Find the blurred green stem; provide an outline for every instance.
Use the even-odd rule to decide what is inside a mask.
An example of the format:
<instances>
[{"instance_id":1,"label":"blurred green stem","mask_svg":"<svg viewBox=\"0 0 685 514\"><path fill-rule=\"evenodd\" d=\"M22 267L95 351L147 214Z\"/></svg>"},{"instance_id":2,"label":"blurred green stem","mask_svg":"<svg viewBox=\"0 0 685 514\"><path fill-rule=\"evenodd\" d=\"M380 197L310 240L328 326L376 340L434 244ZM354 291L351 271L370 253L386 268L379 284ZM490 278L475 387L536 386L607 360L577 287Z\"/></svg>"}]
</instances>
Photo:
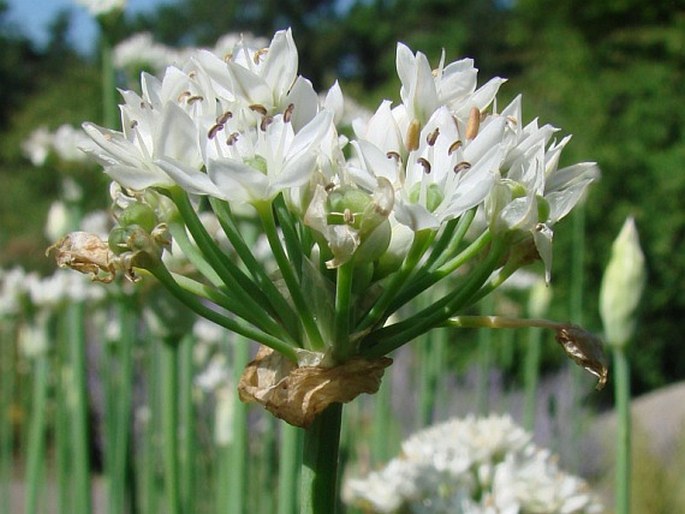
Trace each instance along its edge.
<instances>
[{"instance_id":1,"label":"blurred green stem","mask_svg":"<svg viewBox=\"0 0 685 514\"><path fill-rule=\"evenodd\" d=\"M12 416L16 376L15 353L14 322L9 319L1 319L0 324L0 505L9 505L11 500L11 474L13 467L13 445L14 445Z\"/></svg>"},{"instance_id":2,"label":"blurred green stem","mask_svg":"<svg viewBox=\"0 0 685 514\"><path fill-rule=\"evenodd\" d=\"M525 353L524 372L524 391L525 389L523 424L524 428L530 432L534 432L537 401L537 391L539 376L542 329L535 327L528 329L528 342Z\"/></svg>"},{"instance_id":3,"label":"blurred green stem","mask_svg":"<svg viewBox=\"0 0 685 514\"><path fill-rule=\"evenodd\" d=\"M629 364L623 346L618 346L613 348L615 396L617 417L616 452L616 481L615 488L616 514L629 514L630 510L631 453L630 373Z\"/></svg>"},{"instance_id":4,"label":"blurred green stem","mask_svg":"<svg viewBox=\"0 0 685 514\"><path fill-rule=\"evenodd\" d=\"M69 305L66 312L68 327L69 360L71 365L71 377L67 394L71 415L71 445L73 453L73 473L75 488L75 513L82 514L88 514L92 513L90 462L89 451L90 435L88 419L86 341L85 330L85 307L83 302L77 302Z\"/></svg>"},{"instance_id":5,"label":"blurred green stem","mask_svg":"<svg viewBox=\"0 0 685 514\"><path fill-rule=\"evenodd\" d=\"M48 356L45 349L40 355L36 356L33 365L33 395L29 428L29 435L27 451L26 480L26 495L25 500L26 514L38 514L38 501L45 496L39 491L44 477L45 452L46 444L46 411L48 391L48 375L49 367Z\"/></svg>"},{"instance_id":6,"label":"blurred green stem","mask_svg":"<svg viewBox=\"0 0 685 514\"><path fill-rule=\"evenodd\" d=\"M226 506L225 514L246 514L246 498L248 479L248 449L247 404L240 401L235 401L232 421L233 425L232 438L230 449L230 466L227 485L229 502ZM233 346L233 374L234 383L237 384L250 358L250 347L247 341L237 336Z\"/></svg>"},{"instance_id":7,"label":"blurred green stem","mask_svg":"<svg viewBox=\"0 0 685 514\"><path fill-rule=\"evenodd\" d=\"M487 414L489 410L489 381L492 362L492 344L493 334L490 329L479 329L477 336L477 365L478 369L476 389L476 402L479 415L483 416ZM494 309L494 296L488 295L480 303L479 309L482 314L488 313L492 313Z\"/></svg>"},{"instance_id":8,"label":"blurred green stem","mask_svg":"<svg viewBox=\"0 0 685 514\"><path fill-rule=\"evenodd\" d=\"M179 487L178 428L178 391L179 369L179 340L177 335L164 337L161 346L161 353L162 407L161 411L162 417L162 434L163 462L166 499L166 513L171 514L181 514L182 510L181 505Z\"/></svg>"},{"instance_id":9,"label":"blurred green stem","mask_svg":"<svg viewBox=\"0 0 685 514\"><path fill-rule=\"evenodd\" d=\"M298 501L299 481L302 452L303 432L299 427L295 427L285 422L280 422L280 455L278 485L278 514L296 514Z\"/></svg>"}]
</instances>

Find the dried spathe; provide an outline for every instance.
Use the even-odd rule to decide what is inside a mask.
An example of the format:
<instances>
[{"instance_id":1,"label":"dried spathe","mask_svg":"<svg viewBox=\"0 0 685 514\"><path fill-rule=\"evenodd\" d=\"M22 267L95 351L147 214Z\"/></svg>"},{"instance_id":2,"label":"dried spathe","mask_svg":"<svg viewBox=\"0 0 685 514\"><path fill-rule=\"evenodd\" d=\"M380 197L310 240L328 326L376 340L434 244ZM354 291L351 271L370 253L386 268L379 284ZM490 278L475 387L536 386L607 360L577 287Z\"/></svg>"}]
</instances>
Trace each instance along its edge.
<instances>
[{"instance_id":1,"label":"dried spathe","mask_svg":"<svg viewBox=\"0 0 685 514\"><path fill-rule=\"evenodd\" d=\"M372 394L378 391L385 368L392 364L392 359L386 357L370 360L359 358L354 358L340 365L332 367L312 366L300 366L281 355L266 347L261 347L256 357L246 368L240 380L238 387L240 398L243 402L256 402L262 405L274 415L293 425L305 428L309 426L316 416L332 403L346 403L363 393Z\"/></svg>"}]
</instances>

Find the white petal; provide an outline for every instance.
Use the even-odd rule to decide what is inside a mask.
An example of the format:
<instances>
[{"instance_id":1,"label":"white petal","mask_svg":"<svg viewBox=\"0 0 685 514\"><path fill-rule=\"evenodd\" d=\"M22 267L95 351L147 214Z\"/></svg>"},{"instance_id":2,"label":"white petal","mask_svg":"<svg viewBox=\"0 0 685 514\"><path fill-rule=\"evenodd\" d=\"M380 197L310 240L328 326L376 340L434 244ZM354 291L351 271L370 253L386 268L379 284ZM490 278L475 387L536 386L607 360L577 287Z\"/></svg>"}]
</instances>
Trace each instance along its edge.
<instances>
[{"instance_id":1,"label":"white petal","mask_svg":"<svg viewBox=\"0 0 685 514\"><path fill-rule=\"evenodd\" d=\"M284 104L288 104L292 103L294 106L291 121L294 131L298 132L316 116L318 107L318 97L310 81L302 77L298 77L287 97Z\"/></svg>"},{"instance_id":2,"label":"white petal","mask_svg":"<svg viewBox=\"0 0 685 514\"><path fill-rule=\"evenodd\" d=\"M191 194L202 195L208 195L220 198L226 198L211 180L207 174L185 165L181 162L167 158L160 160L154 162L162 169L182 188Z\"/></svg>"},{"instance_id":3,"label":"white petal","mask_svg":"<svg viewBox=\"0 0 685 514\"><path fill-rule=\"evenodd\" d=\"M158 159L168 157L193 167L200 168L202 161L198 141L198 129L191 117L177 105L170 102L164 106L164 112L161 124L157 130L154 146L154 157Z\"/></svg>"},{"instance_id":4,"label":"white petal","mask_svg":"<svg viewBox=\"0 0 685 514\"><path fill-rule=\"evenodd\" d=\"M280 99L284 97L295 81L298 65L298 53L293 39L291 29L279 31L275 34L262 65L262 78L274 93L273 103L277 103Z\"/></svg>"},{"instance_id":5,"label":"white petal","mask_svg":"<svg viewBox=\"0 0 685 514\"><path fill-rule=\"evenodd\" d=\"M230 201L234 201L242 203L252 200L263 200L268 198L269 186L269 182L266 176L261 172L241 162L231 159L224 159L222 160L210 161L207 167L209 176L212 181L222 193L223 197Z\"/></svg>"}]
</instances>

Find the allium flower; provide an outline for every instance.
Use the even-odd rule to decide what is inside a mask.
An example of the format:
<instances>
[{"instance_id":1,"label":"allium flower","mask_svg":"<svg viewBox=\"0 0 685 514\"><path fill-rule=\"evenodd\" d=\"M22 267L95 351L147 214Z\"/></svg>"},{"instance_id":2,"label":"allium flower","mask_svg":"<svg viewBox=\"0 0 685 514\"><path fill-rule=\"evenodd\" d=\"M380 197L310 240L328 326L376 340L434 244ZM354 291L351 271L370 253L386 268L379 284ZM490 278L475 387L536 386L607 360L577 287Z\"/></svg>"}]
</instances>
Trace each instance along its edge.
<instances>
[{"instance_id":1,"label":"allium flower","mask_svg":"<svg viewBox=\"0 0 685 514\"><path fill-rule=\"evenodd\" d=\"M534 445L529 434L519 427L507 416L491 416L487 418L468 417L462 420L455 419L426 429L412 436L403 443L401 455L390 461L386 467L363 478L350 478L345 482L344 497L346 502L376 512L447 513L543 512L547 514L596 513L602 512L602 507L583 480L567 474L559 469L555 459L545 450Z\"/></svg>"}]
</instances>

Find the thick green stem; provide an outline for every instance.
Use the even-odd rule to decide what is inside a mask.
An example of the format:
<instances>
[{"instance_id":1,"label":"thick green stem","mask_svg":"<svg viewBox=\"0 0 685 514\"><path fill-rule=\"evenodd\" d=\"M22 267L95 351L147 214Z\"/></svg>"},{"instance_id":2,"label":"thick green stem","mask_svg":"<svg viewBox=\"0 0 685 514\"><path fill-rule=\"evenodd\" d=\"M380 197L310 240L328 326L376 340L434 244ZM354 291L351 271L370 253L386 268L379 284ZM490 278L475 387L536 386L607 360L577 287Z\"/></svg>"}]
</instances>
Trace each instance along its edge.
<instances>
[{"instance_id":1,"label":"thick green stem","mask_svg":"<svg viewBox=\"0 0 685 514\"><path fill-rule=\"evenodd\" d=\"M33 380L33 395L28 440L26 474L26 497L25 502L27 514L36 514L39 510L39 501L44 495L40 493L40 487L44 477L46 437L46 410L48 391L48 373L49 367L47 354L44 352L35 358Z\"/></svg>"},{"instance_id":2,"label":"thick green stem","mask_svg":"<svg viewBox=\"0 0 685 514\"><path fill-rule=\"evenodd\" d=\"M342 404L334 403L324 410L305 431L301 483L300 514L336 514L338 505L338 475L339 453L342 410Z\"/></svg>"},{"instance_id":3,"label":"thick green stem","mask_svg":"<svg viewBox=\"0 0 685 514\"><path fill-rule=\"evenodd\" d=\"M162 407L161 411L162 419L162 445L166 508L165 512L172 514L182 514L179 486L178 429L178 409L179 349L179 342L176 336L166 337L162 343L160 351L161 355Z\"/></svg>"},{"instance_id":4,"label":"thick green stem","mask_svg":"<svg viewBox=\"0 0 685 514\"><path fill-rule=\"evenodd\" d=\"M112 47L109 36L103 28L103 33L101 39L101 59L102 81L103 119L103 123L105 127L115 127L117 123L116 83L112 51Z\"/></svg>"},{"instance_id":5,"label":"thick green stem","mask_svg":"<svg viewBox=\"0 0 685 514\"><path fill-rule=\"evenodd\" d=\"M179 444L180 475L179 474L183 511L190 513L195 512L195 495L196 451L194 421L193 394L194 363L193 354L193 339L192 334L186 334L181 341L179 350L180 356L179 382L180 384L178 397L179 405L179 425L181 429Z\"/></svg>"},{"instance_id":6,"label":"thick green stem","mask_svg":"<svg viewBox=\"0 0 685 514\"><path fill-rule=\"evenodd\" d=\"M461 244L465 235L475 216L476 209L472 209L461 216L455 226L455 220L451 220L437 243L434 247L426 264L428 269L436 269L440 267L449 260L454 255Z\"/></svg>"},{"instance_id":7,"label":"thick green stem","mask_svg":"<svg viewBox=\"0 0 685 514\"><path fill-rule=\"evenodd\" d=\"M613 348L615 396L617 417L616 452L616 479L615 490L616 506L615 510L616 514L629 514L630 510L631 480L631 446L630 375L629 363L623 347Z\"/></svg>"},{"instance_id":8,"label":"thick green stem","mask_svg":"<svg viewBox=\"0 0 685 514\"><path fill-rule=\"evenodd\" d=\"M488 329L480 329L477 335L477 358L478 374L476 390L476 394L477 412L482 416L486 416L489 410L490 382L490 373L493 361L492 356L492 331ZM485 297L479 306L481 312L492 312L494 308L494 302L492 296Z\"/></svg>"},{"instance_id":9,"label":"thick green stem","mask_svg":"<svg viewBox=\"0 0 685 514\"><path fill-rule=\"evenodd\" d=\"M280 422L280 455L278 485L278 514L297 514L299 483L299 474L302 461L302 455L303 431L299 428L284 422Z\"/></svg>"}]
</instances>

